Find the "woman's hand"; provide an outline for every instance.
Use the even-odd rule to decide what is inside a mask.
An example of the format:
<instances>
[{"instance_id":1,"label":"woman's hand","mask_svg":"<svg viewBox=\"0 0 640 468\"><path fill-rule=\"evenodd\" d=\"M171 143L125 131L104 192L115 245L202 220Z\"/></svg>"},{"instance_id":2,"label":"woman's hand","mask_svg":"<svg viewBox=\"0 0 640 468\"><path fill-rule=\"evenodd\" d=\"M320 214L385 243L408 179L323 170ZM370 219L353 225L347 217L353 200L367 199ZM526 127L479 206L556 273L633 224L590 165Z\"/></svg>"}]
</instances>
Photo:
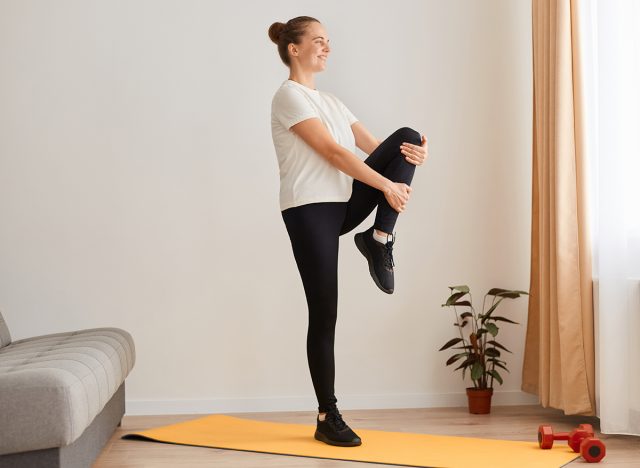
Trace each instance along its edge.
<instances>
[{"instance_id":1,"label":"woman's hand","mask_svg":"<svg viewBox=\"0 0 640 468\"><path fill-rule=\"evenodd\" d=\"M409 199L412 188L409 186L403 183L390 182L383 192L386 199L390 206L399 213L403 212Z\"/></svg>"},{"instance_id":2,"label":"woman's hand","mask_svg":"<svg viewBox=\"0 0 640 468\"><path fill-rule=\"evenodd\" d=\"M408 162L417 166L422 165L428 156L428 148L426 136L422 135L422 141L421 146L414 145L406 142L401 145L401 153L405 155L405 157Z\"/></svg>"}]
</instances>

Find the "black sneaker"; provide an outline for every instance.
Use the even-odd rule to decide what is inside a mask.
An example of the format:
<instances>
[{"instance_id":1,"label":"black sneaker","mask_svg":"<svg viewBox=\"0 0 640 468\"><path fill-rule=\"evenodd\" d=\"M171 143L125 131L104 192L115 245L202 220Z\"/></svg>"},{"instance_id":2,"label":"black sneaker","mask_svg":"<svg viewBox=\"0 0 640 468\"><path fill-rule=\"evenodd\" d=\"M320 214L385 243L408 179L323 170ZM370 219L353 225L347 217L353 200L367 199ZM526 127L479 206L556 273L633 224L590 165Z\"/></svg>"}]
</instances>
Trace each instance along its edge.
<instances>
[{"instance_id":1,"label":"black sneaker","mask_svg":"<svg viewBox=\"0 0 640 468\"><path fill-rule=\"evenodd\" d=\"M369 267L369 271L376 285L383 291L391 295L394 290L394 274L393 270L394 264L392 253L393 244L395 240L395 233L392 239L385 244L380 243L373 238L373 227L354 236L354 240L360 252L366 257Z\"/></svg>"},{"instance_id":2,"label":"black sneaker","mask_svg":"<svg viewBox=\"0 0 640 468\"><path fill-rule=\"evenodd\" d=\"M359 436L353 432L343 420L341 415L337 408L332 408L326 413L324 422L319 420L319 414L317 418L317 427L314 438L330 445L341 446L357 446L361 445L361 440Z\"/></svg>"}]
</instances>

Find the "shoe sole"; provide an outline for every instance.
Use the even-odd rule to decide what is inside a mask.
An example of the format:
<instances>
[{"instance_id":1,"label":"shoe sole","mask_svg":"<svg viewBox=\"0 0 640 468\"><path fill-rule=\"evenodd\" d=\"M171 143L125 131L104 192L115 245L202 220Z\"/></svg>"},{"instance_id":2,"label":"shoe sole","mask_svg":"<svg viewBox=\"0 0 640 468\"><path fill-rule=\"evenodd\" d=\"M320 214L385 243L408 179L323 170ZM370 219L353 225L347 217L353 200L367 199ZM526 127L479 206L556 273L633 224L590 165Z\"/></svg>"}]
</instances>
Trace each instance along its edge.
<instances>
[{"instance_id":1,"label":"shoe sole","mask_svg":"<svg viewBox=\"0 0 640 468\"><path fill-rule=\"evenodd\" d=\"M325 436L324 434L316 430L314 437L317 440L321 441L330 445L339 446L346 446L344 447L353 446L357 446L361 445L361 441L359 438L353 441L342 442L340 441L334 441Z\"/></svg>"},{"instance_id":2,"label":"shoe sole","mask_svg":"<svg viewBox=\"0 0 640 468\"><path fill-rule=\"evenodd\" d=\"M358 249L363 255L367 260L370 274L376 285L379 289L388 294L393 294L393 289L389 290L383 287L380 283L375 273L375 270L373 265L373 261L366 247L365 242L361 233L359 233L354 236L354 240L356 245Z\"/></svg>"}]
</instances>

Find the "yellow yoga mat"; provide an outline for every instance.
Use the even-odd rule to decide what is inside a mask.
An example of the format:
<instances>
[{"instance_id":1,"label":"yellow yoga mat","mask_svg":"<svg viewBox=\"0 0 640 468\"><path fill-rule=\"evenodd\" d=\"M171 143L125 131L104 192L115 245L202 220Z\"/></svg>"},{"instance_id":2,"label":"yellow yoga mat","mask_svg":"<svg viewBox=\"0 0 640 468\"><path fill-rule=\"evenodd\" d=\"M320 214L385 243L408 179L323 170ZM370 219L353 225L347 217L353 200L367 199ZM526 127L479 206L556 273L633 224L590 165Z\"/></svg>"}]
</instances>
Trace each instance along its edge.
<instances>
[{"instance_id":1,"label":"yellow yoga mat","mask_svg":"<svg viewBox=\"0 0 640 468\"><path fill-rule=\"evenodd\" d=\"M267 422L222 415L211 415L192 420L128 434L122 437L126 439L143 439L169 443L277 454L417 467L484 468L507 468L560 467L577 458L578 454L572 452L565 442L560 442L549 450L538 449L536 432L531 433L536 442L525 442L372 430L353 428L362 440L362 445L354 447L341 447L331 446L314 439L315 425Z\"/></svg>"}]
</instances>

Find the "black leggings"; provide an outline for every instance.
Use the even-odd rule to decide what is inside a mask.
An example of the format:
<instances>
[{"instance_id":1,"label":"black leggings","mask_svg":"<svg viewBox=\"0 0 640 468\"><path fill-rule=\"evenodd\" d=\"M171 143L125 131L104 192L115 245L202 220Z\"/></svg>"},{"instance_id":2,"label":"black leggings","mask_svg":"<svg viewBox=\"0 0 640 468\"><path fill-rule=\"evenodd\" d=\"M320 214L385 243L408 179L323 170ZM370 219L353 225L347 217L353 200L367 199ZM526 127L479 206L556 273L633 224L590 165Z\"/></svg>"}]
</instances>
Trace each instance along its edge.
<instances>
[{"instance_id":1,"label":"black leggings","mask_svg":"<svg viewBox=\"0 0 640 468\"><path fill-rule=\"evenodd\" d=\"M306 204L284 210L282 214L291 242L295 260L301 276L308 305L309 318L307 340L307 354L310 371L319 406L319 412L326 412L337 403L334 389L335 371L334 350L335 328L337 316L338 273L338 258L339 236L356 228L377 207L374 229L389 233L393 232L398 214L388 203L382 192L354 179L352 194L348 202L330 202ZM402 182L410 186L416 166L407 162L400 150L401 143L406 142L418 145L422 144L420 134L411 128L403 127L392 134L377 147L364 162L379 173L394 182Z\"/></svg>"}]
</instances>

